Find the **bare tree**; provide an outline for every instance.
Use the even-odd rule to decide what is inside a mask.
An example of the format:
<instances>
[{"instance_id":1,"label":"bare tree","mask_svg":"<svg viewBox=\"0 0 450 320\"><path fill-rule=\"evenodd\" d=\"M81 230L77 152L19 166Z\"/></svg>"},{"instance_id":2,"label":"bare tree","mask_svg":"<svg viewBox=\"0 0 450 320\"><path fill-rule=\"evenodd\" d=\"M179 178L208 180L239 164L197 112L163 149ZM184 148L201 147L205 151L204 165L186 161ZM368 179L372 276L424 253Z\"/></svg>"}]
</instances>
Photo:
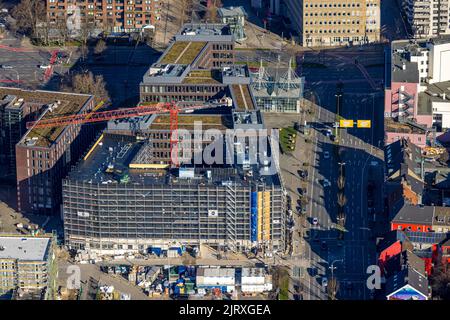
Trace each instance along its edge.
<instances>
[{"instance_id":1,"label":"bare tree","mask_svg":"<svg viewBox=\"0 0 450 320\"><path fill-rule=\"evenodd\" d=\"M59 37L59 41L63 47L68 40L70 36L70 34L69 36L70 31L67 25L67 23L65 19L60 18L56 20L55 29L57 30Z\"/></svg>"},{"instance_id":2,"label":"bare tree","mask_svg":"<svg viewBox=\"0 0 450 320\"><path fill-rule=\"evenodd\" d=\"M19 4L15 6L12 11L12 15L16 20L16 25L18 30L31 37L36 39L37 33L37 29L39 22L46 21L46 8L45 1L39 0L21 0Z\"/></svg>"},{"instance_id":3,"label":"bare tree","mask_svg":"<svg viewBox=\"0 0 450 320\"><path fill-rule=\"evenodd\" d=\"M106 42L104 40L100 39L97 43L94 49L94 53L95 55L99 55L105 51L106 47Z\"/></svg>"},{"instance_id":4,"label":"bare tree","mask_svg":"<svg viewBox=\"0 0 450 320\"><path fill-rule=\"evenodd\" d=\"M342 227L346 226L345 225L346 219L346 215L344 211L345 210L340 209L337 216L338 225Z\"/></svg>"},{"instance_id":5,"label":"bare tree","mask_svg":"<svg viewBox=\"0 0 450 320\"><path fill-rule=\"evenodd\" d=\"M74 74L66 80L63 90L70 91L78 93L91 94L95 96L97 100L109 101L110 99L108 92L106 89L106 83L101 75L94 76L92 72L83 72Z\"/></svg>"},{"instance_id":6,"label":"bare tree","mask_svg":"<svg viewBox=\"0 0 450 320\"><path fill-rule=\"evenodd\" d=\"M81 44L80 49L80 55L83 61L84 60L87 58L88 52L88 48L86 44Z\"/></svg>"},{"instance_id":7,"label":"bare tree","mask_svg":"<svg viewBox=\"0 0 450 320\"><path fill-rule=\"evenodd\" d=\"M341 208L344 207L347 202L347 200L345 196L341 191L339 194L338 192L337 204L338 202L338 204Z\"/></svg>"},{"instance_id":8,"label":"bare tree","mask_svg":"<svg viewBox=\"0 0 450 320\"><path fill-rule=\"evenodd\" d=\"M211 0L210 5L208 6L205 18L207 22L213 22L211 23L217 22L218 8L222 7L222 4L220 0Z\"/></svg>"},{"instance_id":9,"label":"bare tree","mask_svg":"<svg viewBox=\"0 0 450 320\"><path fill-rule=\"evenodd\" d=\"M345 179L343 175L341 175L338 177L337 184L339 190L343 190L345 186Z\"/></svg>"},{"instance_id":10,"label":"bare tree","mask_svg":"<svg viewBox=\"0 0 450 320\"><path fill-rule=\"evenodd\" d=\"M339 288L339 284L336 278L334 277L330 279L329 283L328 281L327 291L328 297L330 300L334 300L336 299L336 295Z\"/></svg>"},{"instance_id":11,"label":"bare tree","mask_svg":"<svg viewBox=\"0 0 450 320\"><path fill-rule=\"evenodd\" d=\"M93 16L89 15L87 15L81 22L79 33L79 38L82 44L86 46L88 40L91 36L95 28L95 22Z\"/></svg>"}]
</instances>

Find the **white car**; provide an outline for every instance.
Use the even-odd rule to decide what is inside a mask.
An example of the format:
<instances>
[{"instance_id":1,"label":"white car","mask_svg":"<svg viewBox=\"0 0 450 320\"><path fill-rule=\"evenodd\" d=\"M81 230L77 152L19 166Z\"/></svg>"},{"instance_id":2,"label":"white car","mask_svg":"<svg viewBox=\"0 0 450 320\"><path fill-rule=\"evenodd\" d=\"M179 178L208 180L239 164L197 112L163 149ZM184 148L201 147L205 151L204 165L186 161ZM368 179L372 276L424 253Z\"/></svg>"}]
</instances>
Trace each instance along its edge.
<instances>
[{"instance_id":1,"label":"white car","mask_svg":"<svg viewBox=\"0 0 450 320\"><path fill-rule=\"evenodd\" d=\"M39 65L39 68L42 69L47 69L51 67L50 65Z\"/></svg>"},{"instance_id":2,"label":"white car","mask_svg":"<svg viewBox=\"0 0 450 320\"><path fill-rule=\"evenodd\" d=\"M330 158L330 155L328 151L325 151L324 154L324 158L326 159Z\"/></svg>"},{"instance_id":3,"label":"white car","mask_svg":"<svg viewBox=\"0 0 450 320\"><path fill-rule=\"evenodd\" d=\"M318 218L316 217L314 217L312 221L313 225L317 225L318 223Z\"/></svg>"},{"instance_id":4,"label":"white car","mask_svg":"<svg viewBox=\"0 0 450 320\"><path fill-rule=\"evenodd\" d=\"M323 277L322 280L322 287L327 287L328 283L328 281L326 277Z\"/></svg>"},{"instance_id":5,"label":"white car","mask_svg":"<svg viewBox=\"0 0 450 320\"><path fill-rule=\"evenodd\" d=\"M331 185L330 181L328 179L324 179L323 183L323 187L330 187Z\"/></svg>"}]
</instances>

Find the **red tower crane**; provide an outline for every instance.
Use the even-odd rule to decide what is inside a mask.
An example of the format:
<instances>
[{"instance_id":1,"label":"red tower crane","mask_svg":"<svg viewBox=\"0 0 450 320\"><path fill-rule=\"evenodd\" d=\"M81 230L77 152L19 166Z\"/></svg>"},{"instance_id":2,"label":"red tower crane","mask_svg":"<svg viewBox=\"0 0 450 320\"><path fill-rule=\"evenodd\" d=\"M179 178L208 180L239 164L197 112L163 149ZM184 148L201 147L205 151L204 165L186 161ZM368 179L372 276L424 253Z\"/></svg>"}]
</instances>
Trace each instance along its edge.
<instances>
[{"instance_id":1,"label":"red tower crane","mask_svg":"<svg viewBox=\"0 0 450 320\"><path fill-rule=\"evenodd\" d=\"M189 106L181 108L175 103L160 103L155 105L142 105L137 107L89 113L57 117L28 122L26 124L27 129L36 128L47 128L91 123L142 116L153 114L170 113L170 130L171 134L170 141L170 153L173 165L178 166L178 112L191 112L195 110L210 108L212 107L211 105Z\"/></svg>"}]
</instances>

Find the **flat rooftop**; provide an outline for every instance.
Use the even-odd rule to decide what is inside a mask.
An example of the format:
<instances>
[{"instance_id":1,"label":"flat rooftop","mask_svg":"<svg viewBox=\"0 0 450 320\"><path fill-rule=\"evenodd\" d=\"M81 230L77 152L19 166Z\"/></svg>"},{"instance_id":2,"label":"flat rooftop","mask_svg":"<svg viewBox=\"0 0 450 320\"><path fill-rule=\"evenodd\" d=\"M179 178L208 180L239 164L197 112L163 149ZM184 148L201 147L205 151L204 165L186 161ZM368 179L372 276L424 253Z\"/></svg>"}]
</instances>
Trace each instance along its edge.
<instances>
[{"instance_id":1,"label":"flat rooftop","mask_svg":"<svg viewBox=\"0 0 450 320\"><path fill-rule=\"evenodd\" d=\"M249 86L247 85L233 84L235 85L231 85L231 95L233 99L234 104L237 111L253 111L255 110L255 106L253 102L249 88Z\"/></svg>"},{"instance_id":2,"label":"flat rooftop","mask_svg":"<svg viewBox=\"0 0 450 320\"><path fill-rule=\"evenodd\" d=\"M410 43L410 40L403 40L399 41L393 41L391 45L392 49L391 82L419 83L419 72L418 67L416 62L410 62L408 57L411 55L415 55L419 54L421 49L424 49L418 44Z\"/></svg>"},{"instance_id":3,"label":"flat rooftop","mask_svg":"<svg viewBox=\"0 0 450 320\"><path fill-rule=\"evenodd\" d=\"M86 160L81 160L69 174L68 179L74 181L105 185L112 184L121 186L140 185L159 185L163 186L192 185L223 185L231 182L240 185L249 185L256 182L271 185L280 185L280 180L278 174L270 175L261 175L259 171L260 165L251 165L252 175L250 176L239 165L215 164L205 167L201 165L192 166L187 164L187 170L192 170L192 178L180 178L178 169L170 169L166 165L158 166L158 159L152 158L151 151L159 149L153 147L151 140L137 140L134 136L105 133L103 139L94 149ZM206 177L207 170L211 172L211 178Z\"/></svg>"},{"instance_id":4,"label":"flat rooftop","mask_svg":"<svg viewBox=\"0 0 450 320\"><path fill-rule=\"evenodd\" d=\"M228 25L221 23L186 23L181 29L176 36L191 36L194 40L195 37L210 36L228 36L232 34Z\"/></svg>"},{"instance_id":5,"label":"flat rooftop","mask_svg":"<svg viewBox=\"0 0 450 320\"><path fill-rule=\"evenodd\" d=\"M206 46L206 42L200 42L176 41L166 50L158 61L159 64L191 64L195 59L203 48Z\"/></svg>"},{"instance_id":6,"label":"flat rooftop","mask_svg":"<svg viewBox=\"0 0 450 320\"><path fill-rule=\"evenodd\" d=\"M243 17L247 16L245 9L241 6L233 7L235 6L231 6L229 7L223 7L218 9L218 15L221 17L231 18L232 17Z\"/></svg>"},{"instance_id":7,"label":"flat rooftop","mask_svg":"<svg viewBox=\"0 0 450 320\"><path fill-rule=\"evenodd\" d=\"M194 123L199 120L204 130L213 128L221 130L232 128L232 120L231 115L213 114L194 114L190 115L182 114L178 114L178 129L194 129ZM149 130L170 130L170 115L158 115L153 121L149 127Z\"/></svg>"},{"instance_id":8,"label":"flat rooftop","mask_svg":"<svg viewBox=\"0 0 450 320\"><path fill-rule=\"evenodd\" d=\"M45 261L50 248L51 238L49 237L31 237L9 236L4 236L0 235L0 259L16 259L20 261Z\"/></svg>"},{"instance_id":9,"label":"flat rooftop","mask_svg":"<svg viewBox=\"0 0 450 320\"><path fill-rule=\"evenodd\" d=\"M0 87L0 97L3 97L7 95L14 95L19 99L23 99L23 103L41 104L46 109L41 119L50 119L50 118L76 114L80 112L86 104L92 97L91 95L46 91L33 91L11 88ZM21 144L27 145L27 138L31 139L34 146L48 147L53 144L64 130L66 127L55 127L53 128L41 128L29 130L25 136L20 141ZM48 106L53 105L53 111L49 111Z\"/></svg>"},{"instance_id":10,"label":"flat rooftop","mask_svg":"<svg viewBox=\"0 0 450 320\"><path fill-rule=\"evenodd\" d=\"M423 115L432 115L432 103L437 102L450 103L450 81L444 81L446 82L435 83L427 85L427 89L423 92L419 92L418 107L418 114Z\"/></svg>"},{"instance_id":11,"label":"flat rooftop","mask_svg":"<svg viewBox=\"0 0 450 320\"><path fill-rule=\"evenodd\" d=\"M189 84L217 84L221 85L222 83L220 80L220 72L217 70L212 69L208 70L191 70L183 80L182 83Z\"/></svg>"}]
</instances>

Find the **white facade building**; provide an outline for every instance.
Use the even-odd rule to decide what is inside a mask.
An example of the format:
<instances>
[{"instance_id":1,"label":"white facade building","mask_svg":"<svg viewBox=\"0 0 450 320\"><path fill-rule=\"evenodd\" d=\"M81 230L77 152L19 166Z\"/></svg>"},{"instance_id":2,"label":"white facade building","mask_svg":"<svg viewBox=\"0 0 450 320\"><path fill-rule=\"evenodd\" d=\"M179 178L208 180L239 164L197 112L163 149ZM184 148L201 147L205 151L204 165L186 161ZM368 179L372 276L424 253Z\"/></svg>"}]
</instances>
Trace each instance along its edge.
<instances>
[{"instance_id":1,"label":"white facade building","mask_svg":"<svg viewBox=\"0 0 450 320\"><path fill-rule=\"evenodd\" d=\"M431 43L429 46L430 53L429 56L429 70L428 74L429 78L429 83L432 83L448 81L450 80L450 38L447 38L446 41L440 41L435 44Z\"/></svg>"},{"instance_id":2,"label":"white facade building","mask_svg":"<svg viewBox=\"0 0 450 320\"><path fill-rule=\"evenodd\" d=\"M401 0L401 7L406 16L407 22L410 25L413 35L418 38L423 38L446 34L450 34L450 25L449 18L450 0Z\"/></svg>"},{"instance_id":3,"label":"white facade building","mask_svg":"<svg viewBox=\"0 0 450 320\"><path fill-rule=\"evenodd\" d=\"M226 287L226 292L231 292L235 290L236 279L235 278L235 268L207 268L201 267L197 269L196 279L197 287L202 288L222 288Z\"/></svg>"},{"instance_id":4,"label":"white facade building","mask_svg":"<svg viewBox=\"0 0 450 320\"><path fill-rule=\"evenodd\" d=\"M271 291L273 287L272 284L272 277L266 273L263 268L243 268L242 271L241 285L241 289L242 293L259 293L264 292Z\"/></svg>"}]
</instances>

